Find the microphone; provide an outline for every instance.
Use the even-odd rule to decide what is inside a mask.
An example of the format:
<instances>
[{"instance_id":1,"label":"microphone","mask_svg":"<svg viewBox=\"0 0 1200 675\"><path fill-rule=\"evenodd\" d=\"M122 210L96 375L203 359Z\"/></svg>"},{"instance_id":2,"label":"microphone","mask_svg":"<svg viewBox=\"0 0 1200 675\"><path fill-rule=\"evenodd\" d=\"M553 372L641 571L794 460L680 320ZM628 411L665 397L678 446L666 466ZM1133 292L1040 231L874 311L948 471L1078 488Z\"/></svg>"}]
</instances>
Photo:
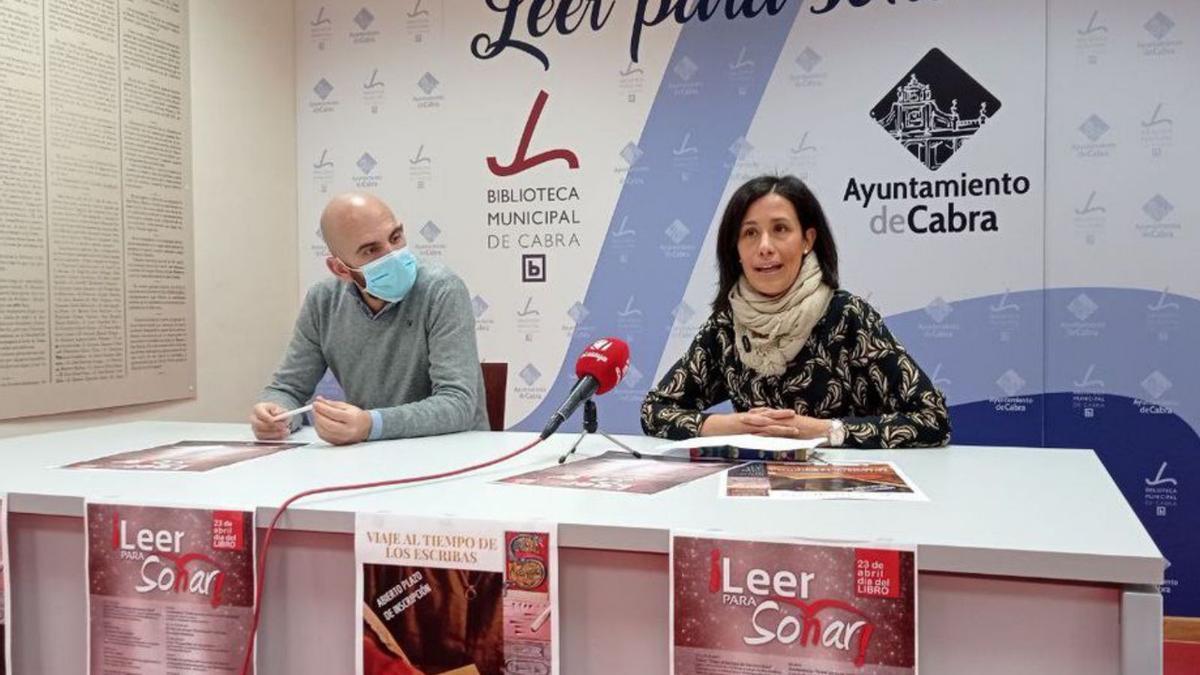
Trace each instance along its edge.
<instances>
[{"instance_id":1,"label":"microphone","mask_svg":"<svg viewBox=\"0 0 1200 675\"><path fill-rule=\"evenodd\" d=\"M552 416L541 433L540 438L544 440L554 433L562 423L571 416L582 403L595 395L604 394L616 386L626 373L629 363L629 347L623 340L613 337L605 337L597 340L587 347L577 360L575 369L578 379L565 401Z\"/></svg>"}]
</instances>

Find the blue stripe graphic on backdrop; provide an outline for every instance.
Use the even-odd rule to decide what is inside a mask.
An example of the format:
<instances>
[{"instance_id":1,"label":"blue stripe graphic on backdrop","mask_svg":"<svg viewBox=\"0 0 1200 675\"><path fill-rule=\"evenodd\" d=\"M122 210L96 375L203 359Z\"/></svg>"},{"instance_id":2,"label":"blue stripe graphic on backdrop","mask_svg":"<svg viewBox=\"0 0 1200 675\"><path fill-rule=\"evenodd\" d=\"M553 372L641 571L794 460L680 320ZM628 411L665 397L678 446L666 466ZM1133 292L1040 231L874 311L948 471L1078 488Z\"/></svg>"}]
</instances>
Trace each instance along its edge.
<instances>
[{"instance_id":1,"label":"blue stripe graphic on backdrop","mask_svg":"<svg viewBox=\"0 0 1200 675\"><path fill-rule=\"evenodd\" d=\"M987 424L964 424L954 415L952 441L958 443L997 445L1042 446L1043 441L1043 402L1039 395L1044 392L1044 293L1038 289L945 302L939 296L921 309L892 315L886 318L886 323L953 405L987 400L990 412Z\"/></svg>"},{"instance_id":2,"label":"blue stripe graphic on backdrop","mask_svg":"<svg viewBox=\"0 0 1200 675\"><path fill-rule=\"evenodd\" d=\"M1193 496L1200 477L1200 365L1195 351L1200 329L1200 300L1160 290L1101 287L1047 289L1046 294L1047 395L1046 400L1046 446L1093 447L1170 564L1162 587L1165 612L1170 615L1200 616L1200 544L1195 535L1200 510Z\"/></svg>"},{"instance_id":3,"label":"blue stripe graphic on backdrop","mask_svg":"<svg viewBox=\"0 0 1200 675\"><path fill-rule=\"evenodd\" d=\"M965 423L955 418L954 440L958 443L1042 446L1040 430L1031 429L1041 419L1039 394L1075 392L1081 415L1089 395L1115 395L1142 402L1143 418L1169 413L1200 430L1200 361L1194 357L1194 336L1200 335L1200 301L1163 291L1092 287L1049 289L967 299L889 316L886 323L954 405L986 403L990 424ZM1045 421L1046 431L1063 420L1047 413ZM1013 404L1027 398L1035 399L1022 410L1015 410ZM1043 385L1042 347L1044 343L1046 365ZM1105 414L1094 409L1092 415Z\"/></svg>"},{"instance_id":4,"label":"blue stripe graphic on backdrop","mask_svg":"<svg viewBox=\"0 0 1200 675\"><path fill-rule=\"evenodd\" d=\"M539 406L513 428L523 430L539 430L575 384L574 362L585 346L598 337L611 334L627 340L631 348L631 369L618 388L599 400L601 428L612 432L640 433L639 408L665 348L671 325L669 318L683 294L741 147L801 3L791 3L775 17L763 13L754 19L695 21L683 25L639 141L619 150L630 167L582 306L575 307L576 327L555 382ZM683 153L700 159L693 163L682 162ZM579 419L573 419L564 429L579 429Z\"/></svg>"},{"instance_id":5,"label":"blue stripe graphic on backdrop","mask_svg":"<svg viewBox=\"0 0 1200 675\"><path fill-rule=\"evenodd\" d=\"M1200 566L1200 548L1193 534L1200 511L1186 496L1200 478L1200 364L1194 353L1195 336L1200 335L1200 301L1163 290L1090 287L1050 289L968 299L945 305L936 301L926 308L889 317L887 323L949 397L955 443L1093 448L1169 562L1163 589L1166 614L1196 616L1200 611L1200 587L1193 581ZM1025 378L1039 369L1040 345L1030 344L1030 335L1045 343L1045 393ZM1041 409L1044 413L1044 440L1033 426Z\"/></svg>"}]
</instances>

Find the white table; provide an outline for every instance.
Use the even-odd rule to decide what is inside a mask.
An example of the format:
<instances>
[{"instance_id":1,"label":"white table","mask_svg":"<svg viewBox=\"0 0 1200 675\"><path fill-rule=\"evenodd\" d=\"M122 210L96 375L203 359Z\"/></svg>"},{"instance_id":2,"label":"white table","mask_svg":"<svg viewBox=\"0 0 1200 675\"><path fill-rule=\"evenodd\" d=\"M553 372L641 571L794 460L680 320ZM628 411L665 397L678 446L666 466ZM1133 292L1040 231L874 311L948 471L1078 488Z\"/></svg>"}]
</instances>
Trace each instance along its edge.
<instances>
[{"instance_id":1,"label":"white table","mask_svg":"<svg viewBox=\"0 0 1200 675\"><path fill-rule=\"evenodd\" d=\"M716 475L651 496L497 484L497 478L552 464L571 440L563 434L515 459L469 476L418 485L312 498L288 511L271 548L259 646L260 674L353 673L355 607L352 536L355 511L377 511L411 515L528 520L535 517L560 522L562 664L565 673L665 673L668 668L668 529L707 530L737 535L918 545L920 665L922 674L1069 673L1144 675L1161 671L1162 556L1092 451L979 447L894 451L846 451L830 455L896 461L932 500L924 503L831 501L792 503L719 500ZM307 488L438 472L501 455L532 439L532 434L478 432L339 448L324 445L307 429L297 436L313 445L205 473L161 473L63 470L51 468L83 459L182 440L249 439L244 424L135 423L0 440L0 493L9 493L15 675L85 673L84 500L255 510L263 528L281 501ZM601 437L591 437L579 454L596 455L610 447ZM621 437L635 447L652 448L656 439Z\"/></svg>"}]
</instances>

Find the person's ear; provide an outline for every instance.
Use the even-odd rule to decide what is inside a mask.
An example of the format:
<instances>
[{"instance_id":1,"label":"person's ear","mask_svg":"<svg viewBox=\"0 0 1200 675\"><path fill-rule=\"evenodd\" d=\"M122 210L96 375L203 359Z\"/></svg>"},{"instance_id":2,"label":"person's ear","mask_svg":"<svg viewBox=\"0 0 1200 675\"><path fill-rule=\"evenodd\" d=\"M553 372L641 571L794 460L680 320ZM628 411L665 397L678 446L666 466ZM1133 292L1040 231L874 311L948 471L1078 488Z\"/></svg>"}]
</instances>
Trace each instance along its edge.
<instances>
[{"instance_id":1,"label":"person's ear","mask_svg":"<svg viewBox=\"0 0 1200 675\"><path fill-rule=\"evenodd\" d=\"M330 255L325 257L325 262L328 270L337 278L354 283L355 281L350 271L343 262L334 256Z\"/></svg>"}]
</instances>

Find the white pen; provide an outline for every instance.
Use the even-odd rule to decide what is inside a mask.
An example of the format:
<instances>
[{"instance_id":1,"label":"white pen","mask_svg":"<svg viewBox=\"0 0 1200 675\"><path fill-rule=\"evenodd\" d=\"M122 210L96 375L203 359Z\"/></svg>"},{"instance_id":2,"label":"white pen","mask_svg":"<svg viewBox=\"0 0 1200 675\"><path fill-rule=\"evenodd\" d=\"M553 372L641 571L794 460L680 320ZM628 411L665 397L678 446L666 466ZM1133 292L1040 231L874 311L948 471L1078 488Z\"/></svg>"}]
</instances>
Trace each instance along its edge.
<instances>
[{"instance_id":1,"label":"white pen","mask_svg":"<svg viewBox=\"0 0 1200 675\"><path fill-rule=\"evenodd\" d=\"M313 404L309 404L299 408L281 413L271 418L270 421L275 422L281 421L290 417L307 412L313 409Z\"/></svg>"},{"instance_id":2,"label":"white pen","mask_svg":"<svg viewBox=\"0 0 1200 675\"><path fill-rule=\"evenodd\" d=\"M547 606L535 619L530 626L531 631L535 632L541 628L542 626L550 616L551 612L551 607Z\"/></svg>"}]
</instances>

